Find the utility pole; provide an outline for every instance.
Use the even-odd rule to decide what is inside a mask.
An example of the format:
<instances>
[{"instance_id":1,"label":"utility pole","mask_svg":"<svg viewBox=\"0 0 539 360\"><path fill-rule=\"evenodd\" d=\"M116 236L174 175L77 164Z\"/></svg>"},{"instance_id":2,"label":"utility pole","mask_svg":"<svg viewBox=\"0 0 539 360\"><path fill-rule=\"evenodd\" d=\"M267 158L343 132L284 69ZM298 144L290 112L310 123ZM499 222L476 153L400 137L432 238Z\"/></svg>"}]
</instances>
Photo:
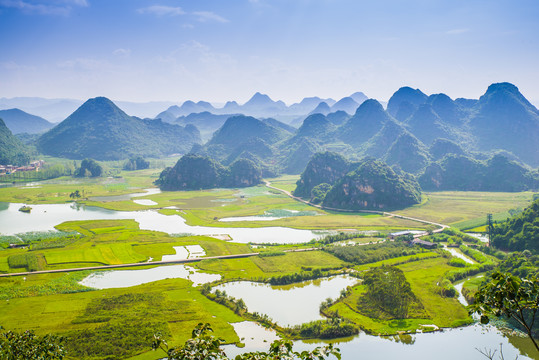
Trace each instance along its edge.
<instances>
[{"instance_id":1,"label":"utility pole","mask_svg":"<svg viewBox=\"0 0 539 360\"><path fill-rule=\"evenodd\" d=\"M493 227L492 222L492 215L493 214L489 213L487 215L488 236L489 242L489 248L491 245L491 239Z\"/></svg>"}]
</instances>

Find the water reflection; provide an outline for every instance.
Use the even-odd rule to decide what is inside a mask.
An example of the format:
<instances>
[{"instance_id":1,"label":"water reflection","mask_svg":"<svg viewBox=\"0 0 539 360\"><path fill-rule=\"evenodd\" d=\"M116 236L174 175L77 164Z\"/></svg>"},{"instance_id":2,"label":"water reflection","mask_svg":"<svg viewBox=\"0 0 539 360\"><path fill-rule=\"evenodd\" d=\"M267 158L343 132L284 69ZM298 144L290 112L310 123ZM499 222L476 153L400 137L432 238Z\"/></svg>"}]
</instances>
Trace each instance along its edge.
<instances>
[{"instance_id":1,"label":"water reflection","mask_svg":"<svg viewBox=\"0 0 539 360\"><path fill-rule=\"evenodd\" d=\"M246 304L249 312L257 312L262 314L266 314L280 325L298 325L307 322L324 318L319 312L319 307L322 302L329 297L334 299L339 296L341 290L356 283L357 279L347 276L335 276L335 277L320 279L287 286L272 286L268 284L245 281L225 283L214 288L225 292L230 296L237 298L242 298Z\"/></svg>"},{"instance_id":2,"label":"water reflection","mask_svg":"<svg viewBox=\"0 0 539 360\"><path fill-rule=\"evenodd\" d=\"M133 219L138 222L141 229L146 230L162 231L170 234L185 233L210 236L228 234L235 242L248 243L304 243L321 236L309 230L301 230L283 227L245 228L227 228L196 226L187 225L182 217L178 215L163 215L153 210L126 212L110 210L76 203L52 204L44 204L32 205L32 212L28 215L17 210L24 204L20 203L8 203L7 208L0 207L0 234L5 235L10 235L32 231L49 231L54 230L54 226L66 221L89 220Z\"/></svg>"},{"instance_id":3,"label":"water reflection","mask_svg":"<svg viewBox=\"0 0 539 360\"><path fill-rule=\"evenodd\" d=\"M119 270L96 272L81 280L79 284L89 287L97 289L124 288L143 284L164 279L181 278L191 280L194 286L218 280L222 277L217 274L209 274L200 272L194 268L182 265L171 265L169 266L160 266L148 269L132 270Z\"/></svg>"}]
</instances>

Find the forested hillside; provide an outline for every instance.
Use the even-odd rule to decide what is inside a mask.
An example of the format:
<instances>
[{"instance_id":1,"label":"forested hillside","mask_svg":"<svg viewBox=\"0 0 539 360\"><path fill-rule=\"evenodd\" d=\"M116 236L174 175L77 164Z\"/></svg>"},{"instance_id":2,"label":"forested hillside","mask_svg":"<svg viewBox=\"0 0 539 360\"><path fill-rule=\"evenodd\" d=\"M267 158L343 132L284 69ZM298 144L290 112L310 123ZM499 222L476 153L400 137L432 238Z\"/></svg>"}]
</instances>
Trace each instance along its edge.
<instances>
[{"instance_id":1,"label":"forested hillside","mask_svg":"<svg viewBox=\"0 0 539 360\"><path fill-rule=\"evenodd\" d=\"M185 153L195 144L200 143L200 132L192 125L183 127L162 122L161 120L144 120L129 116L108 99L99 97L87 101L71 115L58 125L41 136L37 142L38 150L47 155L77 159L89 157L99 160L116 160L139 156L148 156L155 157L177 153Z\"/></svg>"},{"instance_id":2,"label":"forested hillside","mask_svg":"<svg viewBox=\"0 0 539 360\"><path fill-rule=\"evenodd\" d=\"M192 154L187 154L180 159L173 167L167 167L160 175L156 183L162 190L193 190L223 187L243 187L256 185L262 182L262 174L260 169L251 161L247 159L241 159L234 162L228 167L223 166L210 158Z\"/></svg>"},{"instance_id":3,"label":"forested hillside","mask_svg":"<svg viewBox=\"0 0 539 360\"><path fill-rule=\"evenodd\" d=\"M0 117L0 165L24 165L28 163L30 159L27 148L15 137L5 124L3 120Z\"/></svg>"},{"instance_id":4,"label":"forested hillside","mask_svg":"<svg viewBox=\"0 0 539 360\"><path fill-rule=\"evenodd\" d=\"M539 199L537 199L521 213L500 224L496 224L493 229L492 244L498 248L513 251L518 251L529 250L536 254L539 254Z\"/></svg>"},{"instance_id":5,"label":"forested hillside","mask_svg":"<svg viewBox=\"0 0 539 360\"><path fill-rule=\"evenodd\" d=\"M421 199L421 191L419 185L411 176L399 175L386 164L371 158L366 158L358 162L350 162L337 153L326 152L315 154L298 180L294 195L309 199L315 203L322 202L323 206L333 208L358 210L363 209L393 209L419 203Z\"/></svg>"}]
</instances>

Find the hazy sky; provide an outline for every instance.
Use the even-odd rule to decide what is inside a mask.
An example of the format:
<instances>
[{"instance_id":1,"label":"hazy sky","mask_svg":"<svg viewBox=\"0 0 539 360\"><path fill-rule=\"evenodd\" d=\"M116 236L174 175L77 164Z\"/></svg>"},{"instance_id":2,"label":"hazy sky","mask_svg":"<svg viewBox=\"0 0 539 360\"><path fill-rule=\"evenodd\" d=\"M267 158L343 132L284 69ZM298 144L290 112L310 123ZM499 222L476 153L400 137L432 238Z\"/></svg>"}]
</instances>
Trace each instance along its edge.
<instances>
[{"instance_id":1,"label":"hazy sky","mask_svg":"<svg viewBox=\"0 0 539 360\"><path fill-rule=\"evenodd\" d=\"M77 98L84 99L101 95L118 100L138 101L167 100L182 102L188 99L218 102L233 100L244 103L256 90L291 104L307 96L340 98L361 90L370 97L386 101L399 87L409 85L428 94L444 92L450 96L478 98L492 82L510 81L516 85L533 104L539 105L539 0L386 0L154 0L0 0L0 97L28 96Z\"/></svg>"}]
</instances>

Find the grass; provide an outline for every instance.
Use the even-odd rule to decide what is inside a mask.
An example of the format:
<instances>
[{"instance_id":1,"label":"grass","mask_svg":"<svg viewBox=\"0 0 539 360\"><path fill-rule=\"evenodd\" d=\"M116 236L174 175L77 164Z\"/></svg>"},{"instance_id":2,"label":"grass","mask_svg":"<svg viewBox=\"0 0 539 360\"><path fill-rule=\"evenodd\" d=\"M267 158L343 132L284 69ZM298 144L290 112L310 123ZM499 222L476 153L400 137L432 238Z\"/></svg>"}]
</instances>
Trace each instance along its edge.
<instances>
[{"instance_id":1,"label":"grass","mask_svg":"<svg viewBox=\"0 0 539 360\"><path fill-rule=\"evenodd\" d=\"M439 295L440 288L437 284L441 281L445 273L452 269L444 258L433 258L420 261L403 264L398 266L404 273L406 278L411 286L412 290L422 303L434 324L440 327L452 327L471 322L471 319L464 308L456 298L446 298Z\"/></svg>"},{"instance_id":2,"label":"grass","mask_svg":"<svg viewBox=\"0 0 539 360\"><path fill-rule=\"evenodd\" d=\"M151 322L165 326L172 337L167 341L173 346L185 342L191 335L191 331L198 322L211 322L216 333L228 342L235 342L239 340L229 322L236 322L242 319L225 307L212 302L204 297L184 279L171 279L124 289L113 289L70 294L61 294L12 299L0 308L0 322L5 328L18 330L33 329L39 334L52 333L66 334L69 338L77 338L76 346L86 349L89 345L75 335L88 329L106 341L105 325L110 325L119 332L124 332L122 336L128 338L131 332L136 331L127 324L140 324ZM118 303L118 298L139 299L145 297L155 299L152 309L134 301L125 301L114 306L104 306L105 302ZM138 352L148 352L150 348L150 341L138 350ZM164 354L154 353L155 358Z\"/></svg>"},{"instance_id":3,"label":"grass","mask_svg":"<svg viewBox=\"0 0 539 360\"><path fill-rule=\"evenodd\" d=\"M486 222L486 214L491 212L496 220L505 220L509 215L509 209L524 208L532 201L533 192L508 193L498 192L467 192L446 191L442 192L423 193L427 200L422 203L394 213L428 220L453 226L462 229L471 228L482 225Z\"/></svg>"},{"instance_id":4,"label":"grass","mask_svg":"<svg viewBox=\"0 0 539 360\"><path fill-rule=\"evenodd\" d=\"M365 292L365 287L361 285L355 286L346 298L330 307L330 311L338 311L339 315L353 322L369 333L391 335L401 331L410 331L414 332L424 325L434 324L439 327L453 327L463 325L472 322L463 306L454 298L445 298L440 295L440 289L437 284L442 280L445 273L451 269L446 260L435 253L424 253L416 255L396 258L356 267L357 270L365 270L372 267L386 265L395 265L401 269L410 285L413 292L424 308L419 307L411 312L408 319L398 319L372 318L360 312L357 305L359 298Z\"/></svg>"},{"instance_id":5,"label":"grass","mask_svg":"<svg viewBox=\"0 0 539 360\"><path fill-rule=\"evenodd\" d=\"M271 184L271 186L287 191L291 192L296 189L296 184L300 177L299 175L285 175L280 177L268 179L268 180Z\"/></svg>"},{"instance_id":6,"label":"grass","mask_svg":"<svg viewBox=\"0 0 539 360\"><path fill-rule=\"evenodd\" d=\"M252 252L251 247L247 244L228 242L205 236L188 236L178 237L156 231L140 230L137 222L133 220L91 220L87 221L69 221L56 227L62 231L79 233L83 235L57 247L42 247L38 241L32 245L39 248L39 252L19 248L0 251L0 272L12 272L66 268L146 262L150 257L156 261L161 260L163 255L175 254L174 246L194 245L198 244L203 248L208 256L227 255ZM43 244L53 243L54 238L47 238Z\"/></svg>"}]
</instances>

